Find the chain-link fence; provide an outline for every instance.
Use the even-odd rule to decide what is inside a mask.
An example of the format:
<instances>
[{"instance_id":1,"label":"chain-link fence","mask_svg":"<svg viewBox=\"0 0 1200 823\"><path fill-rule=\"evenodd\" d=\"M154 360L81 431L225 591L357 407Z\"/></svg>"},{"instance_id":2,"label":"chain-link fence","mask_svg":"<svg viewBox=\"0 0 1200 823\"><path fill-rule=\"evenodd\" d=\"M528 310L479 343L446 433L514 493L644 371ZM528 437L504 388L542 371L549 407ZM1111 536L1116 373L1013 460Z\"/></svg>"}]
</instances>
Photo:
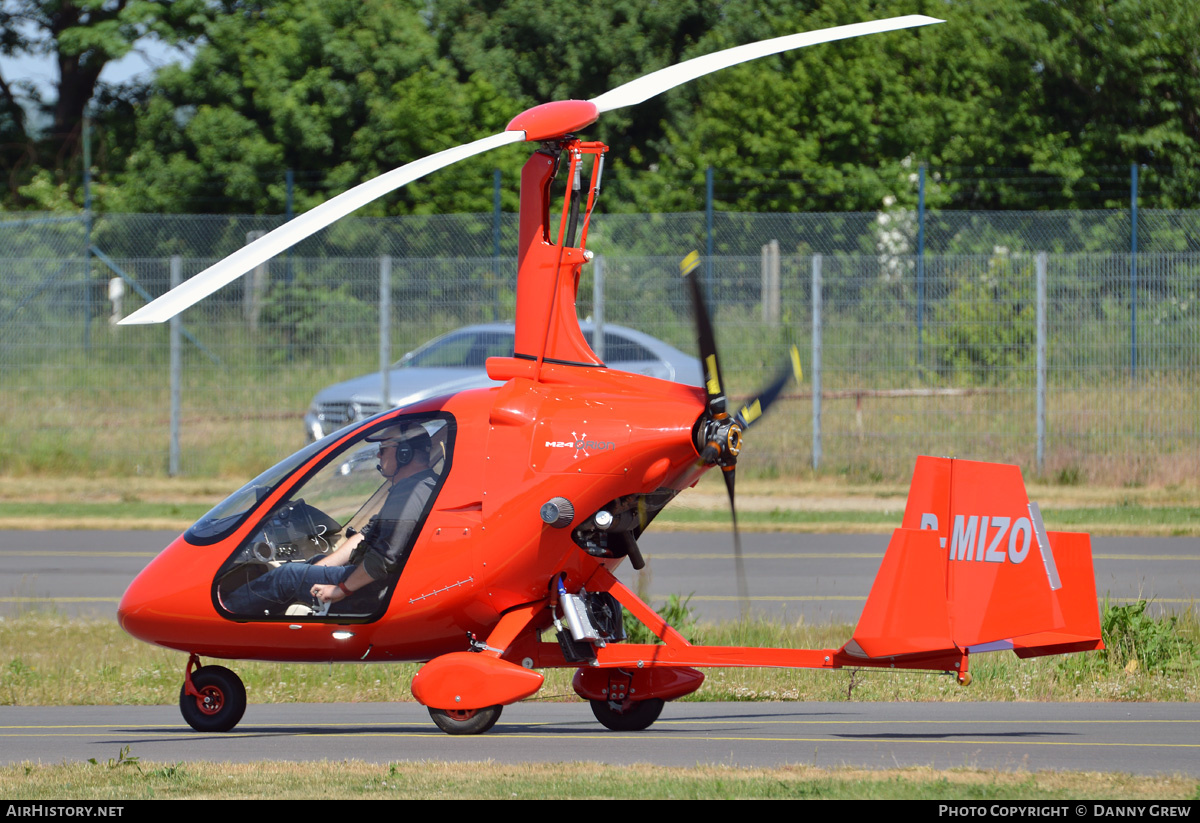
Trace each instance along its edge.
<instances>
[{"instance_id":1,"label":"chain-link fence","mask_svg":"<svg viewBox=\"0 0 1200 823\"><path fill-rule=\"evenodd\" d=\"M926 221L920 256L909 214L716 214L712 220L713 253L701 262L730 391L750 394L784 362L789 345L799 345L807 377L751 435L740 472L771 476L819 472L902 480L919 452L1019 463L1031 475L1067 481L1169 482L1196 477L1200 464L1200 257L1195 213L1141 213L1138 255L1129 253L1129 213L944 213ZM380 369L380 276L389 268L391 315L387 330L393 359L438 334L468 324L513 319L516 215L469 215L345 220L183 313L179 408L173 415L167 327L116 327L109 322L169 288L174 258L179 277L188 278L282 220L268 217L103 215L90 227L83 219L25 215L0 221L0 372L4 380L0 472L162 473L171 466L172 419L177 420L178 469L189 476L246 475L267 466L304 443L303 415L314 393L326 385ZM588 239L603 266L603 316L694 353L694 325L677 269L680 256L709 242L708 220L701 214L598 216ZM593 262L584 268L578 313L594 315Z\"/></svg>"}]
</instances>

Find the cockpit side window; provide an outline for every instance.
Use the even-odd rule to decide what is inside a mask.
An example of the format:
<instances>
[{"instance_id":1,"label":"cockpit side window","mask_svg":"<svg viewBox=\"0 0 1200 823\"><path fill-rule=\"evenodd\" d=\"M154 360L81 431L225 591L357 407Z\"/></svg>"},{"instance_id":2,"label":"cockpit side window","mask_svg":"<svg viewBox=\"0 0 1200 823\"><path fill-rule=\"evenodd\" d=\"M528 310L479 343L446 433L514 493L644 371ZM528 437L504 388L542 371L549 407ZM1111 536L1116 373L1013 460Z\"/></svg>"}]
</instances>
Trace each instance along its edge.
<instances>
[{"instance_id":1,"label":"cockpit side window","mask_svg":"<svg viewBox=\"0 0 1200 823\"><path fill-rule=\"evenodd\" d=\"M218 571L212 588L220 612L233 619L305 621L336 618L337 622L370 621L382 614L450 467L455 428L453 418L443 413L389 418L361 431L293 486L274 507L255 513L257 524ZM342 584L360 566L371 576L366 584L359 583L346 598L332 603L313 598L314 586Z\"/></svg>"}]
</instances>

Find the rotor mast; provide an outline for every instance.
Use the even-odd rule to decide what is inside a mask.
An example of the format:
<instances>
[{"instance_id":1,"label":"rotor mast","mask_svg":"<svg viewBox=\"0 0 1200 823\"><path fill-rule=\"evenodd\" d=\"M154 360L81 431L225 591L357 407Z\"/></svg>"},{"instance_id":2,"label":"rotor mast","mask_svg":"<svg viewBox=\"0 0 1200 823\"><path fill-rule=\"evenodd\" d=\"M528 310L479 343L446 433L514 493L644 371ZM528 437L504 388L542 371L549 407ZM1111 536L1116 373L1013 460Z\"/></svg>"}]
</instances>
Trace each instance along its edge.
<instances>
[{"instance_id":1,"label":"rotor mast","mask_svg":"<svg viewBox=\"0 0 1200 823\"><path fill-rule=\"evenodd\" d=\"M526 141L542 143L522 168L519 231L514 360L498 359L489 363L488 372L495 379L523 376L538 380L542 364L604 366L585 339L578 323L576 303L581 267L593 257L586 247L587 234L602 175L603 157L609 148L602 143L581 141L574 133L597 120L597 108L589 101L571 100L542 104L518 115L507 128L526 132ZM550 209L553 183L560 172L566 175L566 191L556 232L552 232ZM583 184L586 159L590 154L592 161L586 192Z\"/></svg>"}]
</instances>

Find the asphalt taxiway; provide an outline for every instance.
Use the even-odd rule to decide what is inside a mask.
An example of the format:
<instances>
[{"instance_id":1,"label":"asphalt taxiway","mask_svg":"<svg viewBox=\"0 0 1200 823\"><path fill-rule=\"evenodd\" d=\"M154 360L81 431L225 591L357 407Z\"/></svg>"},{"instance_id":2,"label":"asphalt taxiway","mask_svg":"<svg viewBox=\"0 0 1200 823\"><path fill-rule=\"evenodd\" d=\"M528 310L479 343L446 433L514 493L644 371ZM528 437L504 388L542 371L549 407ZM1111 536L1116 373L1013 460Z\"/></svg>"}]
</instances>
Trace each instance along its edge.
<instances>
[{"instance_id":1,"label":"asphalt taxiway","mask_svg":"<svg viewBox=\"0 0 1200 823\"><path fill-rule=\"evenodd\" d=\"M0 559L6 569L0 591L0 616L31 607L50 608L68 615L114 615L117 603L131 580L177 533L156 531L0 531ZM741 536L752 612L779 620L854 623L858 618L888 543L888 535L751 533ZM1098 597L1119 603L1147 599L1154 611L1181 612L1195 604L1200 587L1200 538L1093 537L1092 544ZM648 591L656 607L670 594L691 595L690 605L701 619L735 618L739 614L731 539L727 533L648 532L640 542L649 564L643 581L624 563L617 576L640 591Z\"/></svg>"},{"instance_id":2,"label":"asphalt taxiway","mask_svg":"<svg viewBox=\"0 0 1200 823\"><path fill-rule=\"evenodd\" d=\"M49 764L114 759L124 746L144 761L339 761L345 759L382 763L399 761L647 763L683 767L717 764L751 768L802 764L826 767L853 766L878 769L908 767L1056 770L1200 776L1200 705L1171 703L670 703L656 724L643 732L617 733L600 727L586 704L527 702L505 707L497 725L483 736L451 737L435 729L424 708L414 703L250 705L240 726L225 734L199 734L186 727L174 706L5 707L0 710L0 762Z\"/></svg>"}]
</instances>

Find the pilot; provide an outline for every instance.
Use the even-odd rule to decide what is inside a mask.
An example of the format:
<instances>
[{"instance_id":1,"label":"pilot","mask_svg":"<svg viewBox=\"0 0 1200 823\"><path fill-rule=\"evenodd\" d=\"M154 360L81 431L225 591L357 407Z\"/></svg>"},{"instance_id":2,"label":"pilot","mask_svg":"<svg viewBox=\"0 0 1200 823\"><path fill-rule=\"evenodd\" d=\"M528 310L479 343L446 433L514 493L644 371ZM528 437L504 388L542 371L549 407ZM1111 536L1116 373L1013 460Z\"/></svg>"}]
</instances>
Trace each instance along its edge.
<instances>
[{"instance_id":1,"label":"pilot","mask_svg":"<svg viewBox=\"0 0 1200 823\"><path fill-rule=\"evenodd\" d=\"M311 598L321 603L335 604L360 591L359 599L377 597L380 589L376 581L385 581L399 568L414 537L420 518L436 488L438 477L430 467L431 438L425 428L418 424L402 424L387 428L368 437L368 442L379 442L379 461L377 468L391 487L381 509L361 532L352 535L337 549L312 563L285 563L221 598L222 605L230 612L249 615L278 612L281 606ZM360 610L371 611L374 604L369 603Z\"/></svg>"}]
</instances>

